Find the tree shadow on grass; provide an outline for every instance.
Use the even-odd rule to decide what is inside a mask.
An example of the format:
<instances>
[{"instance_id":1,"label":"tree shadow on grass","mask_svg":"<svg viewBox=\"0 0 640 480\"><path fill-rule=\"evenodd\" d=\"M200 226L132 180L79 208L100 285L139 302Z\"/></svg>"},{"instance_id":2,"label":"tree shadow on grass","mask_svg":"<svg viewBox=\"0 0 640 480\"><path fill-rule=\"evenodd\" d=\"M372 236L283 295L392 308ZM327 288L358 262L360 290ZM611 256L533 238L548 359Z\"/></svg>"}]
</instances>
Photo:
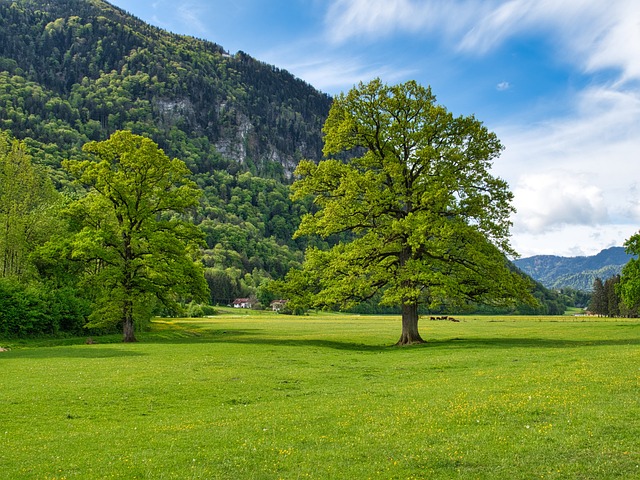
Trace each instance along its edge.
<instances>
[{"instance_id":1,"label":"tree shadow on grass","mask_svg":"<svg viewBox=\"0 0 640 480\"><path fill-rule=\"evenodd\" d=\"M260 330L253 331L235 330L222 330L204 334L199 337L184 338L179 341L172 339L156 341L149 339L150 343L186 344L191 343L229 344L246 345L264 345L278 347L324 348L336 350L374 353L378 352L407 351L418 349L470 349L493 348L505 349L518 348L541 349L570 348L585 348L603 346L621 346L640 345L640 337L620 339L584 340L553 338L519 338L497 337L460 337L432 340L428 340L422 344L403 346L397 346L391 343L385 345L333 340L318 338L312 339L280 338L272 337Z\"/></svg>"},{"instance_id":2,"label":"tree shadow on grass","mask_svg":"<svg viewBox=\"0 0 640 480\"><path fill-rule=\"evenodd\" d=\"M428 339L424 344L397 346L391 343L384 345L316 338L280 338L271 336L265 330L259 329L199 329L192 331L151 333L138 335L142 344L178 345L199 344L225 344L328 349L366 353L395 352L407 352L419 349L527 349L584 348L606 346L623 346L640 345L640 337L617 339L586 340L553 338L469 337L458 337L432 340ZM0 363L3 356L29 358L104 358L144 356L149 354L138 350L129 349L123 344L113 344L109 347L105 345L83 345L17 349L12 351L0 354Z\"/></svg>"},{"instance_id":3,"label":"tree shadow on grass","mask_svg":"<svg viewBox=\"0 0 640 480\"><path fill-rule=\"evenodd\" d=\"M143 343L158 344L191 344L196 343L254 345L283 346L329 348L339 350L364 351L382 351L390 349L394 345L375 345L344 341L338 341L319 338L315 339L305 338L304 339L271 337L268 332L262 329L245 329L241 330L235 329L204 329L192 331L187 335L174 336L168 335L150 335L142 340Z\"/></svg>"},{"instance_id":4,"label":"tree shadow on grass","mask_svg":"<svg viewBox=\"0 0 640 480\"><path fill-rule=\"evenodd\" d=\"M3 354L10 358L48 359L57 358L84 358L88 359L105 358L130 357L144 356L148 354L143 352L128 350L121 348L110 348L93 345L88 345L82 346L79 345L75 346L38 347L12 350ZM0 357L1 362L3 357Z\"/></svg>"},{"instance_id":5,"label":"tree shadow on grass","mask_svg":"<svg viewBox=\"0 0 640 480\"><path fill-rule=\"evenodd\" d=\"M362 352L409 351L413 349L426 349L443 348L466 349L495 348L503 349L520 348L540 349L565 348L584 348L604 346L619 346L640 345L640 338L588 340L536 338L472 337L468 338L460 337L432 340L428 340L424 343L404 346L398 346L393 343L385 344L368 344L360 342L343 341L319 338L282 338L272 337L260 330L224 330L187 338L162 341L150 341L147 343L188 344L193 343L259 345L282 347L322 348L346 351Z\"/></svg>"}]
</instances>

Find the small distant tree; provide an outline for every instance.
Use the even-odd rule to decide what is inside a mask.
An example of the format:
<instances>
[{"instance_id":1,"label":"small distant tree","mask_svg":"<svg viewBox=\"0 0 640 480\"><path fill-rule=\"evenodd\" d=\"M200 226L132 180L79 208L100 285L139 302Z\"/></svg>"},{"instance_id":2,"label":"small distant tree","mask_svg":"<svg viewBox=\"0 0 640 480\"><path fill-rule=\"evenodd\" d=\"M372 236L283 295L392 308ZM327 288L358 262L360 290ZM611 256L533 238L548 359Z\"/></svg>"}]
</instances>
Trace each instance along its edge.
<instances>
[{"instance_id":1,"label":"small distant tree","mask_svg":"<svg viewBox=\"0 0 640 480\"><path fill-rule=\"evenodd\" d=\"M616 290L616 288L620 281L620 275L616 275L607 279L604 284L604 290L607 304L606 311L607 316L612 317L619 317L621 312L620 305L620 299Z\"/></svg>"},{"instance_id":2,"label":"small distant tree","mask_svg":"<svg viewBox=\"0 0 640 480\"><path fill-rule=\"evenodd\" d=\"M85 262L87 283L94 289L95 308L88 326L99 327L122 323L124 342L135 342L135 324L150 320L153 304L157 300L170 307L175 306L178 297L206 299L208 292L202 265L194 259L202 242L202 234L193 224L182 219L180 215L197 204L201 193L193 182L188 179L189 171L184 162L177 159L170 160L152 140L124 131L117 131L107 141L86 143L83 150L92 156L94 160L66 161L62 164L88 190L88 194L70 206L69 213L79 228L72 241L73 258Z\"/></svg>"},{"instance_id":3,"label":"small distant tree","mask_svg":"<svg viewBox=\"0 0 640 480\"><path fill-rule=\"evenodd\" d=\"M402 332L399 345L423 342L418 330L418 305L424 303L434 306L455 301L506 303L524 299L533 302L527 281L510 268L506 256L515 254L509 243L510 216L514 210L511 204L512 196L505 181L492 175L489 168L502 149L499 139L473 117L455 117L436 102L430 90L412 81L392 87L376 80L362 84L335 99L324 127L325 139L324 154L350 157L348 161L333 159L320 162L301 161L295 173L299 179L293 184L293 198L297 201L310 196L316 205L316 213L304 215L296 235L319 235L323 237L344 233L348 239L327 250L307 248L303 270L290 273L291 294L302 298L288 297L292 305L337 305L348 307L380 294L381 304L399 306L402 310Z\"/></svg>"},{"instance_id":4,"label":"small distant tree","mask_svg":"<svg viewBox=\"0 0 640 480\"><path fill-rule=\"evenodd\" d=\"M590 303L588 308L591 313L600 316L607 315L607 299L603 282L601 278L597 277L594 281L592 295Z\"/></svg>"}]
</instances>

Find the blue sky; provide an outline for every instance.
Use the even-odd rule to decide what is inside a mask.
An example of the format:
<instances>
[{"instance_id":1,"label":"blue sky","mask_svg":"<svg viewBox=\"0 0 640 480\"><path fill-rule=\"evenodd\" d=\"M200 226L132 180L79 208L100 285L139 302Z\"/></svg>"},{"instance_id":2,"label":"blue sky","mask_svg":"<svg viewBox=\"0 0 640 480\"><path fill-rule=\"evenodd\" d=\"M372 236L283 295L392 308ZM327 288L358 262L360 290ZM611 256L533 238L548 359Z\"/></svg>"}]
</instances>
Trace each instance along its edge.
<instances>
[{"instance_id":1,"label":"blue sky","mask_svg":"<svg viewBox=\"0 0 640 480\"><path fill-rule=\"evenodd\" d=\"M346 0L111 0L111 3L160 28L213 41L232 53L242 50L256 58L285 69L329 95L348 91L354 84L378 77L390 84L413 79L432 88L439 101L456 115L475 115L497 134L507 149L494 165L494 173L508 180L518 212L513 219L512 244L521 255L551 254L569 256L594 254L608 246L619 245L640 229L640 1L631 0Z\"/></svg>"}]
</instances>

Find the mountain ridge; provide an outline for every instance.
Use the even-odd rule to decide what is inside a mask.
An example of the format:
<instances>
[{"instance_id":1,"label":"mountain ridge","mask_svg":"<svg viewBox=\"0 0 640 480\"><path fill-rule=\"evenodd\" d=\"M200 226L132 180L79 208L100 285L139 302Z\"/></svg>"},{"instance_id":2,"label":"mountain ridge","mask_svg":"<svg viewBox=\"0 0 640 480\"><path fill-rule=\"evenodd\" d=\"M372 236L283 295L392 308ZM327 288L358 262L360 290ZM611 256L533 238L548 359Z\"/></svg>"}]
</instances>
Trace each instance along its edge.
<instances>
[{"instance_id":1,"label":"mountain ridge","mask_svg":"<svg viewBox=\"0 0 640 480\"><path fill-rule=\"evenodd\" d=\"M553 255L540 255L514 260L514 264L524 272L548 288L557 290L564 288L570 288L583 291L592 291L593 281L598 277L604 280L619 274L626 263L635 256L626 253L624 247L615 246L604 249L595 255L587 256L566 257Z\"/></svg>"}]
</instances>

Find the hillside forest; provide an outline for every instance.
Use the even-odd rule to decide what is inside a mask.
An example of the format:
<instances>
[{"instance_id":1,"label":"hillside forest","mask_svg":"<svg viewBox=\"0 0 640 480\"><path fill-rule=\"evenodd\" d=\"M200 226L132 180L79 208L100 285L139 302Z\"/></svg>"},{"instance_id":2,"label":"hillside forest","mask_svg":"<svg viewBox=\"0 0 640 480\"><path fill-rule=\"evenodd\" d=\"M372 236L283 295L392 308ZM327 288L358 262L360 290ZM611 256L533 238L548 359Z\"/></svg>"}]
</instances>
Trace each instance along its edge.
<instances>
[{"instance_id":1,"label":"hillside forest","mask_svg":"<svg viewBox=\"0 0 640 480\"><path fill-rule=\"evenodd\" d=\"M230 54L220 46L200 39L172 34L147 24L102 0L74 0L51 2L0 0L0 337L67 333L100 332L115 328L95 321L98 299L109 295L107 283L87 280L105 269L95 258L75 256L68 242L83 229L75 207L89 194L88 186L68 166L90 160L92 147L122 131L149 139L168 158L183 161L190 184L198 191L196 202L165 215L161 220L183 222L197 230L198 247L194 256L206 282L203 296L178 292L172 302L148 301L149 315L214 315L216 305L228 305L239 297L252 298L257 308L265 308L280 295L275 286L293 268L300 268L306 247L329 248L342 237L293 236L304 214L315 211L309 198L290 200L293 170L303 158L316 162L322 160L322 129L333 100L287 72L261 62L242 52ZM457 308L480 313L562 314L569 305L587 306L588 300L580 292L569 289L553 292L536 283L534 294L540 305L517 305L508 309L472 304ZM374 298L350 308L356 313L399 312L392 307L380 307ZM446 306L429 313L446 312Z\"/></svg>"}]
</instances>

